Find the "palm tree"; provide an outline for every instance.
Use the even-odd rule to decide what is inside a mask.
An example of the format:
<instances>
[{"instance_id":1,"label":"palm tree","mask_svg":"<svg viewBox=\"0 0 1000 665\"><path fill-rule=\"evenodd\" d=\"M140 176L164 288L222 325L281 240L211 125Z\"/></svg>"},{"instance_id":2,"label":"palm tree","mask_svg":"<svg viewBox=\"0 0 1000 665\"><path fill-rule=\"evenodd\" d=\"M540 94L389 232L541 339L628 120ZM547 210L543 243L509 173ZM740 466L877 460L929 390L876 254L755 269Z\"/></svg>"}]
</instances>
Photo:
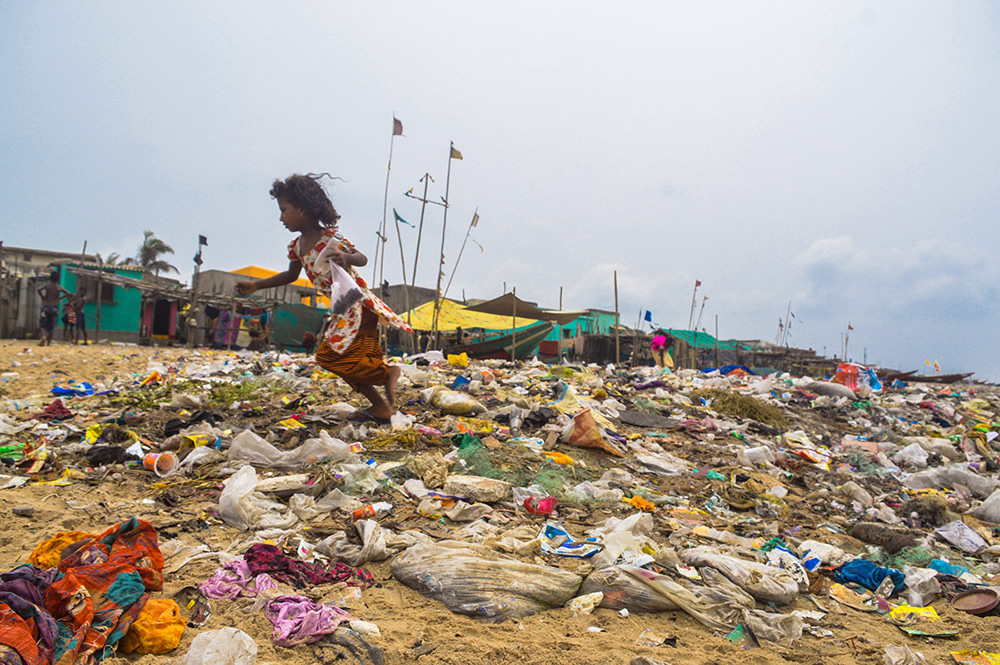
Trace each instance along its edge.
<instances>
[{"instance_id":1,"label":"palm tree","mask_svg":"<svg viewBox=\"0 0 1000 665\"><path fill-rule=\"evenodd\" d=\"M136 259L129 257L122 257L117 252L113 252L105 259L103 259L103 264L107 266L126 266L137 265ZM95 255L101 260L100 252Z\"/></svg>"},{"instance_id":2,"label":"palm tree","mask_svg":"<svg viewBox=\"0 0 1000 665\"><path fill-rule=\"evenodd\" d=\"M173 254L174 250L163 241L155 237L154 232L146 230L144 234L144 239L137 252L136 261L138 265L142 267L144 272L150 272L158 276L160 271L180 273L176 267L160 258L162 254Z\"/></svg>"}]
</instances>

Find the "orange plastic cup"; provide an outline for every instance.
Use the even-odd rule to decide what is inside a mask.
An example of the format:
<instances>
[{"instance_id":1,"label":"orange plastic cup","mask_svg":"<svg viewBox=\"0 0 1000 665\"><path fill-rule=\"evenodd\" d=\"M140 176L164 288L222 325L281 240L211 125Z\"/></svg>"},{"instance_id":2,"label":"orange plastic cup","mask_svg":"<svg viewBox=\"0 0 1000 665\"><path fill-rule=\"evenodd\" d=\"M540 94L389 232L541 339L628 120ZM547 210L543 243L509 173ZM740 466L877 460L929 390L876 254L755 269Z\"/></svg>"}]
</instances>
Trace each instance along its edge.
<instances>
[{"instance_id":1,"label":"orange plastic cup","mask_svg":"<svg viewBox=\"0 0 1000 665\"><path fill-rule=\"evenodd\" d=\"M160 453L149 453L144 456L143 460L143 464L145 468L152 471L159 477L165 477L174 471L178 463L178 459L174 453L168 451Z\"/></svg>"}]
</instances>

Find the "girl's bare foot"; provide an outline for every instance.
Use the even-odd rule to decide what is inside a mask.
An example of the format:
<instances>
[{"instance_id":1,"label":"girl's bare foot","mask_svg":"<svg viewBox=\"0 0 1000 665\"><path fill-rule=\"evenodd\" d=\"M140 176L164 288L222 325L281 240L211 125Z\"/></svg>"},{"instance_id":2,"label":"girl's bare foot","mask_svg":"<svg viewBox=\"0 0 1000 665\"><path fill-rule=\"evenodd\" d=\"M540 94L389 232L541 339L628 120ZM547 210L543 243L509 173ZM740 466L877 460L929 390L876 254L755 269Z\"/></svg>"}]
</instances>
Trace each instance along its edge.
<instances>
[{"instance_id":1,"label":"girl's bare foot","mask_svg":"<svg viewBox=\"0 0 1000 665\"><path fill-rule=\"evenodd\" d=\"M389 377L384 386L389 406L395 406L397 382L401 373L400 367L394 365L390 367L390 372Z\"/></svg>"}]
</instances>

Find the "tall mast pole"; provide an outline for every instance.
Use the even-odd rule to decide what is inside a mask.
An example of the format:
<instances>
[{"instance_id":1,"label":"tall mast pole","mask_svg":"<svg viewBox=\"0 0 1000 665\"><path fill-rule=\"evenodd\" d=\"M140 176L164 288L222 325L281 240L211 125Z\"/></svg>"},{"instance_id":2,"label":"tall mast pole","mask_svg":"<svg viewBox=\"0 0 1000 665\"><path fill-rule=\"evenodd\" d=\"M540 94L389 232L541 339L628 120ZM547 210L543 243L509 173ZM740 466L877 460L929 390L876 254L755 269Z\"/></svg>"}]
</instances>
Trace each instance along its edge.
<instances>
[{"instance_id":1,"label":"tall mast pole","mask_svg":"<svg viewBox=\"0 0 1000 665\"><path fill-rule=\"evenodd\" d=\"M444 296L446 296L449 290L459 264L473 226L477 224L478 218L478 209L477 207L464 239L450 277L444 291Z\"/></svg>"},{"instance_id":2,"label":"tall mast pole","mask_svg":"<svg viewBox=\"0 0 1000 665\"><path fill-rule=\"evenodd\" d=\"M381 251L380 253L378 243L376 247L375 260L373 267L373 282L377 273L379 277L378 286L381 287L384 270L384 254L386 241L387 209L387 201L391 170L391 161L396 131L396 119L393 115L393 130L390 141L390 148L387 166L387 174L385 188L383 212L383 216L378 236L378 240L381 244ZM403 279L405 283L405 273Z\"/></svg>"},{"instance_id":3,"label":"tall mast pole","mask_svg":"<svg viewBox=\"0 0 1000 665\"><path fill-rule=\"evenodd\" d=\"M446 234L447 215L450 204L449 196L450 188L450 176L451 164L454 152L453 142L450 142L448 165L446 180L446 188L444 212L443 218L441 247L439 264L437 270L437 282L435 292L435 303L432 330L432 336L436 339L438 331L438 322L440 309L441 289L441 284L443 273L445 240Z\"/></svg>"}]
</instances>

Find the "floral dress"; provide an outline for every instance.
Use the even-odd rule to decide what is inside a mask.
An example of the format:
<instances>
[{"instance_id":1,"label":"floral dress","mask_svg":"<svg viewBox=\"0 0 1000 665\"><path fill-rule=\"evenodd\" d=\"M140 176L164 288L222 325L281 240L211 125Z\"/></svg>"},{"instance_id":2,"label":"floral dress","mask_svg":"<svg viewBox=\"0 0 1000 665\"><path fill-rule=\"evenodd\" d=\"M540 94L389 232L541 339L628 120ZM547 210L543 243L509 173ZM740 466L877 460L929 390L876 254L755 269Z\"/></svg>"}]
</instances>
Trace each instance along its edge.
<instances>
[{"instance_id":1,"label":"floral dress","mask_svg":"<svg viewBox=\"0 0 1000 665\"><path fill-rule=\"evenodd\" d=\"M352 266L347 266L348 271L362 291L363 298L342 315L332 315L331 322L327 329L325 339L331 350L337 353L344 353L357 336L361 325L363 309L367 309L378 315L383 322L407 332L412 332L412 328L387 305L372 292L365 281ZM332 284L330 268L326 259L321 258L322 251L334 241L344 248L354 250L354 245L335 228L327 228L315 246L303 255L300 251L301 235L288 245L288 258L292 261L300 261L314 287L321 292L329 294Z\"/></svg>"}]
</instances>

